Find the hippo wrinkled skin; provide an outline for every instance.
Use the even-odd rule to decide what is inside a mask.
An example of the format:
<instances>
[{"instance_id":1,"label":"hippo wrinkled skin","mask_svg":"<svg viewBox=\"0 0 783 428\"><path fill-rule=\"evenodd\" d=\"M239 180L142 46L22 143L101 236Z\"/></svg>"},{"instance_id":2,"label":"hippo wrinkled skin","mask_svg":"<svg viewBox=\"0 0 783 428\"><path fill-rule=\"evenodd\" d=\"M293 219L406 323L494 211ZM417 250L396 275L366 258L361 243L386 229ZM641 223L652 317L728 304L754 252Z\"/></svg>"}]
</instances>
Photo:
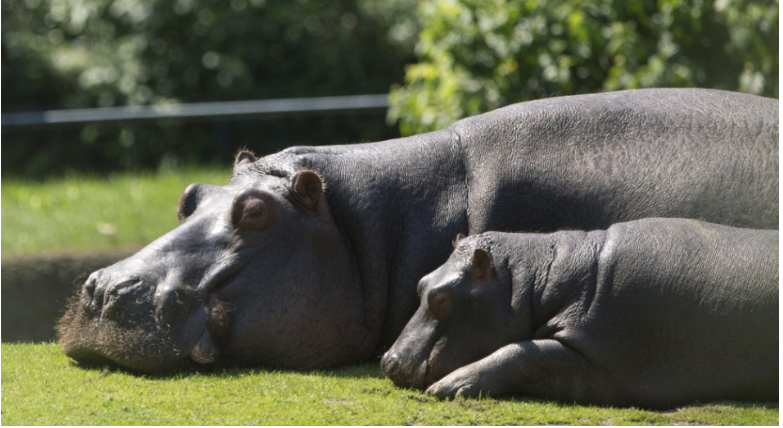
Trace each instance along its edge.
<instances>
[{"instance_id":1,"label":"hippo wrinkled skin","mask_svg":"<svg viewBox=\"0 0 783 428\"><path fill-rule=\"evenodd\" d=\"M446 263L422 279L417 288L422 299L418 310L381 362L384 371L397 385L427 388L428 394L445 397L520 393L571 402L656 408L668 408L700 400L778 400L778 306L779 302L778 231L742 229L683 219L646 219L614 225L605 231L563 231L550 234L517 234L489 232L462 239Z\"/></svg>"},{"instance_id":2,"label":"hippo wrinkled skin","mask_svg":"<svg viewBox=\"0 0 783 428\"><path fill-rule=\"evenodd\" d=\"M614 223L646 217L686 217L741 227L778 228L778 100L714 90L660 89L553 98L517 104L455 123L450 129L385 142L327 147L295 147L258 159L246 151L238 155L231 180L225 187L196 184L187 187L178 204L181 225L127 259L92 274L73 298L57 329L65 354L84 364L111 362L140 372L160 372L219 364L260 365L289 368L325 368L379 357L394 341L418 305L415 289L420 278L447 260L455 236L489 231L544 231L605 228Z\"/></svg>"}]
</instances>

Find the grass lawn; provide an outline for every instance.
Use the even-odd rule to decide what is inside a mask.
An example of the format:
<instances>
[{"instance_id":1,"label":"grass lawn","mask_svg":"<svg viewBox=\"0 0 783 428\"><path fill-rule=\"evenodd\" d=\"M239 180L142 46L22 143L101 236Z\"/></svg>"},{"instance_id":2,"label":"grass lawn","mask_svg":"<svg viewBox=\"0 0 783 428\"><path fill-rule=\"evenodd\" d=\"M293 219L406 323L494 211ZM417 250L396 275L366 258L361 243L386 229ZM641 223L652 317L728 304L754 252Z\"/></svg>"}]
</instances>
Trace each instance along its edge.
<instances>
[{"instance_id":1,"label":"grass lawn","mask_svg":"<svg viewBox=\"0 0 783 428\"><path fill-rule=\"evenodd\" d=\"M226 369L211 373L185 373L167 377L139 376L116 370L79 368L69 361L55 344L14 344L2 343L2 410L0 422L4 425L309 425L315 424L334 425L507 425L678 425L682 424L743 425L779 425L778 403L717 403L690 406L666 412L568 405L520 397L505 399L480 399L440 401L417 391L398 388L383 377L377 363L323 372L286 372L257 369Z\"/></svg>"},{"instance_id":2,"label":"grass lawn","mask_svg":"<svg viewBox=\"0 0 783 428\"><path fill-rule=\"evenodd\" d=\"M178 198L188 184L195 182L225 185L231 176L230 168L172 170L159 174L121 174L103 178L76 176L41 183L2 179L2 255L24 255L62 251L97 250L104 248L122 246L140 246L150 242L178 225L176 214Z\"/></svg>"}]
</instances>

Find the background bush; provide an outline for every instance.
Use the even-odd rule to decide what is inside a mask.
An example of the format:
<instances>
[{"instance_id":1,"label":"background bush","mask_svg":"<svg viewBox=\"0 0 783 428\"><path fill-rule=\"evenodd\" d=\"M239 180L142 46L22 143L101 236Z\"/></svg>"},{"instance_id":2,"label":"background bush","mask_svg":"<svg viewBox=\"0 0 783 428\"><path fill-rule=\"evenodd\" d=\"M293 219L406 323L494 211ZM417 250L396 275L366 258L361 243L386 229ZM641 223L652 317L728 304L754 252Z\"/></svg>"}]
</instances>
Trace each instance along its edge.
<instances>
[{"instance_id":1,"label":"background bush","mask_svg":"<svg viewBox=\"0 0 783 428\"><path fill-rule=\"evenodd\" d=\"M686 0L631 1L625 0L433 0L421 3L419 10L421 31L416 50L420 62L407 68L404 86L392 90L390 119L399 120L403 135L443 128L458 119L519 101L550 96L645 87L704 87L740 91L777 97L779 92L779 6L777 1Z\"/></svg>"},{"instance_id":2,"label":"background bush","mask_svg":"<svg viewBox=\"0 0 783 428\"><path fill-rule=\"evenodd\" d=\"M186 102L229 101L381 93L387 93L391 84L402 81L405 62L411 62L415 35L414 0L396 0L377 5L370 1L354 0L307 1L218 0L2 0L2 112L49 109L80 108ZM72 168L105 171L126 167L155 167L159 162L205 161L232 155L236 147L247 146L266 153L293 144L319 144L396 137L396 130L386 125L383 113L372 117L302 118L215 124L171 122L119 127L115 125L96 125L40 131L4 131L3 173L39 176Z\"/></svg>"},{"instance_id":3,"label":"background bush","mask_svg":"<svg viewBox=\"0 0 783 428\"><path fill-rule=\"evenodd\" d=\"M290 0L2 0L2 112L48 109L386 93L392 87L388 120L383 115L273 118L211 122L164 121L121 126L101 124L41 129L3 130L2 174L39 178L75 169L99 172L161 168L194 163L227 162L238 147L248 147L263 155L291 145L312 145L381 140L407 134L443 128L457 119L520 101L542 97L630 88L694 86L725 89L779 97L779 6L776 0L666 0L648 1L604 0L384 0Z\"/></svg>"}]
</instances>

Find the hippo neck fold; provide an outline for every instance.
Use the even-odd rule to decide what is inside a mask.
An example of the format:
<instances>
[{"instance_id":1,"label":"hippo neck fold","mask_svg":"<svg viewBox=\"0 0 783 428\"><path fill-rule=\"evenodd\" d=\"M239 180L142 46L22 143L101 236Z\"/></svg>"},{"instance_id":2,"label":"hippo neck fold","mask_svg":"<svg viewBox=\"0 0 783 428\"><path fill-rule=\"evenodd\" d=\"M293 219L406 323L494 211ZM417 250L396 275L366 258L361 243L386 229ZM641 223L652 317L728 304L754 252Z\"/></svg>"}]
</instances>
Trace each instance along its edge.
<instances>
[{"instance_id":1,"label":"hippo neck fold","mask_svg":"<svg viewBox=\"0 0 783 428\"><path fill-rule=\"evenodd\" d=\"M415 288L420 278L448 259L454 237L467 232L467 191L464 166L458 139L450 130L432 133L371 144L318 147L293 147L268 158L260 167L270 169L271 174L290 174L299 169L311 169L319 173L325 181L327 199L336 224L355 258L357 274L362 287L366 327L371 334L377 334L380 348L389 347L418 305Z\"/></svg>"},{"instance_id":2,"label":"hippo neck fold","mask_svg":"<svg viewBox=\"0 0 783 428\"><path fill-rule=\"evenodd\" d=\"M579 231L565 231L539 236L526 235L526 242L533 241L535 245L530 245L538 253L547 253L542 257L538 254L534 254L530 257L521 252L517 253L517 257L533 260L546 260L546 264L537 267L541 272L528 290L515 291L519 293L525 292L532 300L529 301L533 334L533 338L549 337L562 330L567 323L572 323L575 316L583 316L589 313L589 307L599 292L598 285L601 276L606 274L604 265L599 262L606 247L606 231L598 230L589 232ZM531 263L518 260L510 264L516 271Z\"/></svg>"}]
</instances>

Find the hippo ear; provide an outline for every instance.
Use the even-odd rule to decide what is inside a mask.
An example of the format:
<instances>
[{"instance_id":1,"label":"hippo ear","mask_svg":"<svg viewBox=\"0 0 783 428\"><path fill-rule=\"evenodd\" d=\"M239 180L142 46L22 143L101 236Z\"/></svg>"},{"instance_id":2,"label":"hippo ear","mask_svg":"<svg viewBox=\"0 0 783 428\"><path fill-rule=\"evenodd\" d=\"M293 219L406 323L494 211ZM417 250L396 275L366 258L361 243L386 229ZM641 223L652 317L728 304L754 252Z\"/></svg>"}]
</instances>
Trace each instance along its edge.
<instances>
[{"instance_id":1,"label":"hippo ear","mask_svg":"<svg viewBox=\"0 0 783 428\"><path fill-rule=\"evenodd\" d=\"M297 202L308 211L317 211L319 202L324 190L323 182L320 177L316 172L309 170L304 170L295 174L292 181L293 185L293 194Z\"/></svg>"},{"instance_id":2,"label":"hippo ear","mask_svg":"<svg viewBox=\"0 0 783 428\"><path fill-rule=\"evenodd\" d=\"M472 256L470 270L472 280L487 279L491 278L492 272L492 267L493 263L490 254L483 249L479 248L476 248Z\"/></svg>"},{"instance_id":3,"label":"hippo ear","mask_svg":"<svg viewBox=\"0 0 783 428\"><path fill-rule=\"evenodd\" d=\"M257 160L255 156L252 152L245 150L241 150L237 155L235 160L234 169L235 172L239 167L255 162Z\"/></svg>"}]
</instances>

